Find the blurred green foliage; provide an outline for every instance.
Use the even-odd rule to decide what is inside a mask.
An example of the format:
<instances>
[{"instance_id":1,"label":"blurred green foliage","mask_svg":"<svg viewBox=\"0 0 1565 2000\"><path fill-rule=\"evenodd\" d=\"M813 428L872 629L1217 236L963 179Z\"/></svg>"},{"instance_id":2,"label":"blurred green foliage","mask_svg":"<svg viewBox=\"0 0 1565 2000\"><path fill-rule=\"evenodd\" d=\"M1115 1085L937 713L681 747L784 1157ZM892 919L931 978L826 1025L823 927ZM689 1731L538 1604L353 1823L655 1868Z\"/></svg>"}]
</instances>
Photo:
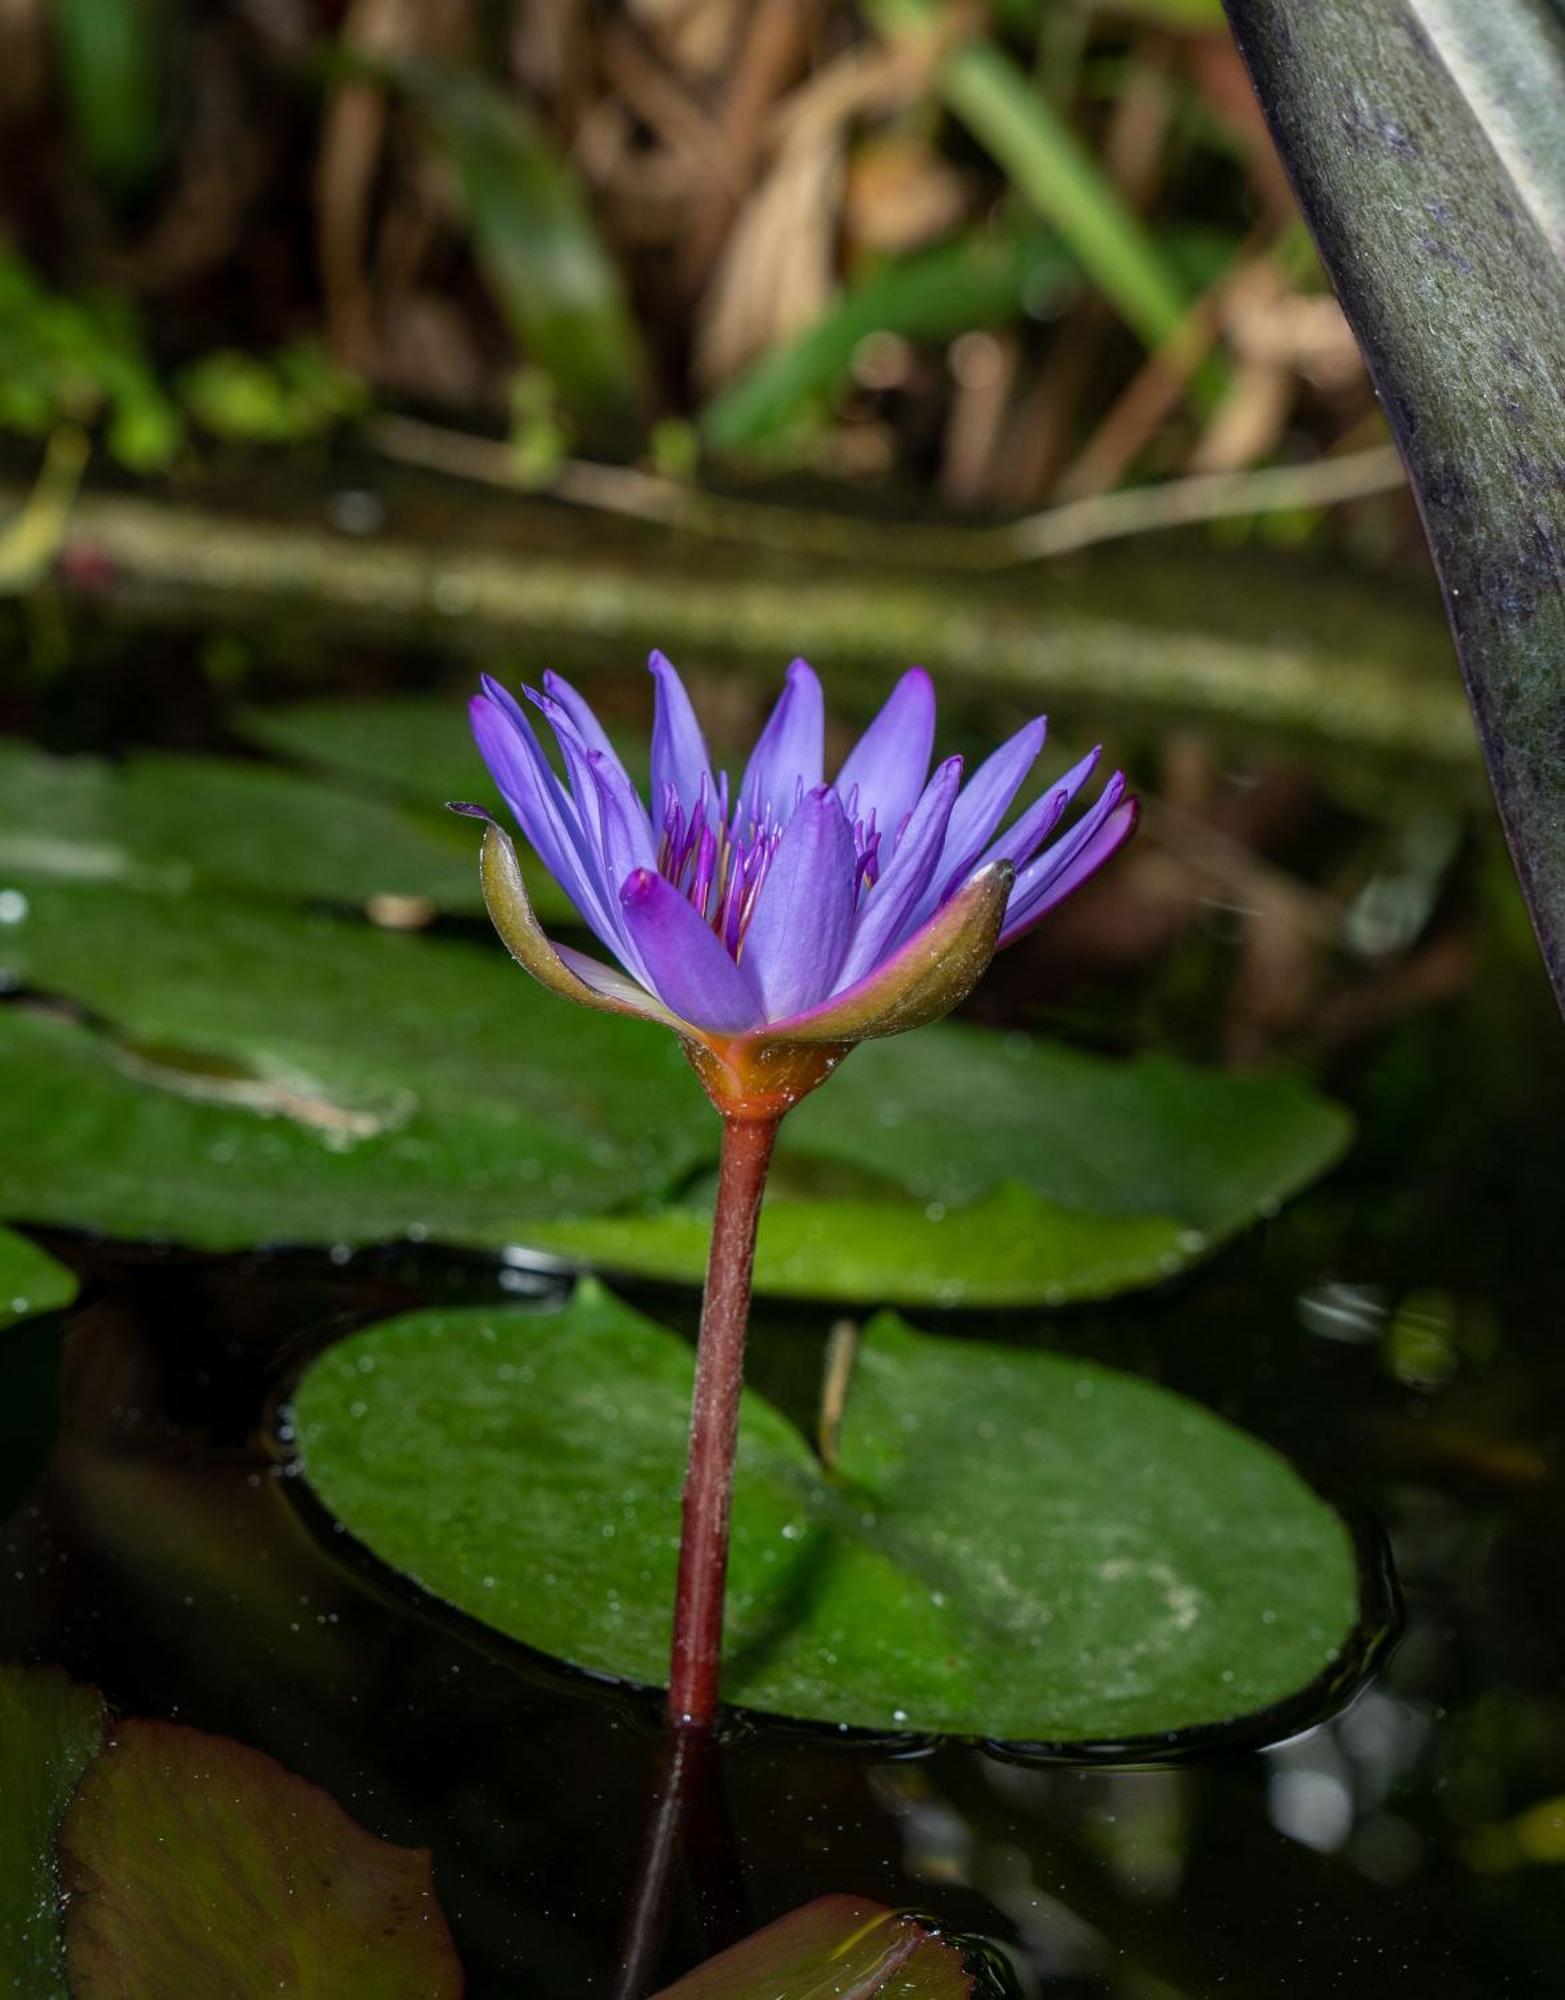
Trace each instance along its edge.
<instances>
[{"instance_id":1,"label":"blurred green foliage","mask_svg":"<svg viewBox=\"0 0 1565 2000\"><path fill-rule=\"evenodd\" d=\"M21 258L0 248L0 428L40 437L66 422L103 426L104 440L111 454L130 471L153 472L169 464L184 434L181 414L157 379L146 354L134 313L125 301L106 296L69 298L50 291Z\"/></svg>"},{"instance_id":2,"label":"blurred green foliage","mask_svg":"<svg viewBox=\"0 0 1565 2000\"><path fill-rule=\"evenodd\" d=\"M224 349L204 356L182 376L179 387L184 401L193 418L214 437L235 443L293 443L321 434L341 419L361 415L369 406L368 390L360 380L335 365L317 343L300 341L267 358Z\"/></svg>"},{"instance_id":3,"label":"blurred green foliage","mask_svg":"<svg viewBox=\"0 0 1565 2000\"><path fill-rule=\"evenodd\" d=\"M171 384L161 381L147 350L137 316L126 301L108 296L70 297L51 291L22 259L0 249L0 429L40 438L69 423L99 429L108 454L129 471L147 475L168 469L186 442L190 424L229 444L298 443L368 409L366 385L336 365L314 342L296 342L267 357L219 349L200 358Z\"/></svg>"}]
</instances>

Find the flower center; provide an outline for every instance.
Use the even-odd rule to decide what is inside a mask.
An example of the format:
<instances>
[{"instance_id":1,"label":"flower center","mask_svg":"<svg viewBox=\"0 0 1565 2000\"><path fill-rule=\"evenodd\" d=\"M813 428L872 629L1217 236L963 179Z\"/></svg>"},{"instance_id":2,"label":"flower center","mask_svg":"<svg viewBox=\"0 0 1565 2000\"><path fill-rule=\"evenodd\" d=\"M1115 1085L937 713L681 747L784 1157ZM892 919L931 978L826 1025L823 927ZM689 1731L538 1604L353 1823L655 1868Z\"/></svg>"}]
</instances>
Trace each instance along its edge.
<instances>
[{"instance_id":1,"label":"flower center","mask_svg":"<svg viewBox=\"0 0 1565 2000\"><path fill-rule=\"evenodd\" d=\"M746 932L787 823L767 800L757 817L741 805L730 817L728 774L721 773L714 790L703 777L696 797L687 808L671 786L667 787L657 861L659 873L678 889L711 927L736 961L741 957ZM880 836L873 813L859 817L857 786L843 805L856 843L855 888L860 897L872 886L878 872ZM797 784L792 805L796 810L803 796L802 780Z\"/></svg>"}]
</instances>

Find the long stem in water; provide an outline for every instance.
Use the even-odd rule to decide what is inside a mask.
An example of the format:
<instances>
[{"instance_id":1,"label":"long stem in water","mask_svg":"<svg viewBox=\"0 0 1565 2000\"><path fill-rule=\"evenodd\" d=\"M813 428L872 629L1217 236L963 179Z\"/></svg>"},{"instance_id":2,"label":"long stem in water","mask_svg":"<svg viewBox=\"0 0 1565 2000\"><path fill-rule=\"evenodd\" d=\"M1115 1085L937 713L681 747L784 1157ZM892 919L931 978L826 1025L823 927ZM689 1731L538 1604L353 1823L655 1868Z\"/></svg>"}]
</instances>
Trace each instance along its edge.
<instances>
[{"instance_id":1,"label":"long stem in water","mask_svg":"<svg viewBox=\"0 0 1565 2000\"><path fill-rule=\"evenodd\" d=\"M705 1730L712 1726L718 1705L722 1627L735 1459L756 1230L770 1160L781 1114L758 1117L724 1116L716 1206L700 1326L676 1594L668 1706L668 1719L675 1728Z\"/></svg>"}]
</instances>

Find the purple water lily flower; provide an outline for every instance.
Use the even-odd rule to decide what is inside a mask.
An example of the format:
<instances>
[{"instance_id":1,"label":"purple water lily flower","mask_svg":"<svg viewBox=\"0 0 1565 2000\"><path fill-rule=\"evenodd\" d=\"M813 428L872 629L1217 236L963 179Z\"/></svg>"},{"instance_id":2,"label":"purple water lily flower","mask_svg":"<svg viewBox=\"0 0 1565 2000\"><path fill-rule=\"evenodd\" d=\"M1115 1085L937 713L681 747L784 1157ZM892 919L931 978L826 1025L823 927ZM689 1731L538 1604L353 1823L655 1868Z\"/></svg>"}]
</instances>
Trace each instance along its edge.
<instances>
[{"instance_id":1,"label":"purple water lily flower","mask_svg":"<svg viewBox=\"0 0 1565 2000\"><path fill-rule=\"evenodd\" d=\"M671 663L656 651L649 662L656 686L650 811L585 699L553 673L526 696L554 731L568 782L555 775L523 706L489 677L470 706L477 743L500 790L531 844L617 966L546 940L531 913L510 842L491 823L483 868L490 911L515 956L547 985L585 1003L660 1020L738 1074L781 1047L835 1049L939 1017L964 998L998 947L1029 931L1109 858L1133 830L1138 807L1117 771L1067 831L1057 829L1099 761L1094 749L1006 826L1010 808L1045 744L1046 720L1032 720L965 779L960 756L930 767L936 724L934 688L922 668L908 670L831 781L824 778L824 700L811 666L797 659L737 785L714 768L687 692Z\"/></svg>"}]
</instances>

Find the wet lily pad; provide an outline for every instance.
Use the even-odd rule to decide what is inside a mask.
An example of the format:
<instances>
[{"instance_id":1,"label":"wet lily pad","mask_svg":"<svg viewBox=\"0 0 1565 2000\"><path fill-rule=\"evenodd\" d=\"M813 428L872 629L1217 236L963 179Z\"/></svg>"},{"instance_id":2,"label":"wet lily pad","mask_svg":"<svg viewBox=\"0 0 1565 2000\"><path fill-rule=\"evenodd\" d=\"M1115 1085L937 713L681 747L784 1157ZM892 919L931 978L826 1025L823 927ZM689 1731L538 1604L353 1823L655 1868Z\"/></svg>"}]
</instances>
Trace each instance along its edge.
<instances>
[{"instance_id":1,"label":"wet lily pad","mask_svg":"<svg viewBox=\"0 0 1565 2000\"><path fill-rule=\"evenodd\" d=\"M841 1996L852 2000L969 2000L974 1985L958 1951L911 1918L853 1896L824 1896L783 1917L718 1956L655 1996L655 2000L810 2000L816 1996Z\"/></svg>"},{"instance_id":2,"label":"wet lily pad","mask_svg":"<svg viewBox=\"0 0 1565 2000\"><path fill-rule=\"evenodd\" d=\"M724 1686L729 1701L762 1713L863 1727L1028 1741L1120 1740L1233 1721L1295 1696L1338 1661L1358 1614L1356 1557L1341 1519L1273 1451L1196 1405L1143 1381L1048 1352L926 1337L887 1314L866 1329L831 1477L776 1408L747 1394L736 1501ZM445 1601L540 1651L602 1673L656 1686L665 1674L693 1355L686 1344L589 1284L563 1314L504 1311L423 1312L374 1327L327 1351L302 1378L293 1414L302 1469L326 1508L381 1559Z\"/></svg>"},{"instance_id":3,"label":"wet lily pad","mask_svg":"<svg viewBox=\"0 0 1565 2000\"><path fill-rule=\"evenodd\" d=\"M69 1305L78 1287L74 1274L25 1238L0 1227L0 1329L24 1319Z\"/></svg>"},{"instance_id":4,"label":"wet lily pad","mask_svg":"<svg viewBox=\"0 0 1565 2000\"><path fill-rule=\"evenodd\" d=\"M319 1991L378 2000L454 2000L465 1984L448 1927L434 1894L429 1853L383 1842L358 1825L323 1791L254 1749L177 1724L134 1719L120 1726L111 1745L81 1780L60 1829L61 1862L70 1894L65 1939L72 2000L119 2000L126 1995L224 1995L230 2000Z\"/></svg>"},{"instance_id":5,"label":"wet lily pad","mask_svg":"<svg viewBox=\"0 0 1565 2000\"><path fill-rule=\"evenodd\" d=\"M1 879L0 978L61 995L89 1010L103 1032L0 1017L0 1040L32 1053L0 1107L0 1214L225 1248L259 1241L362 1242L418 1234L470 1245L533 1244L604 1266L698 1282L707 1226L697 1200L669 1201L713 1164L718 1127L671 1037L653 1027L574 1009L541 992L488 942L386 935L365 925L239 897L152 895L114 886ZM1105 1295L1174 1272L1323 1170L1346 1143L1346 1116L1292 1080L1233 1079L1164 1062L1116 1063L945 1026L859 1052L785 1127L775 1200L763 1222L759 1283L774 1294L868 1302L1013 1304Z\"/></svg>"},{"instance_id":6,"label":"wet lily pad","mask_svg":"<svg viewBox=\"0 0 1565 2000\"><path fill-rule=\"evenodd\" d=\"M78 1685L56 1667L0 1666L0 1769L5 1773L0 1795L0 1982L6 1991L33 2000L68 2000L60 1922L61 1902L54 1864L55 1832L78 1781L101 1747L105 1723L104 1703L95 1689Z\"/></svg>"}]
</instances>

